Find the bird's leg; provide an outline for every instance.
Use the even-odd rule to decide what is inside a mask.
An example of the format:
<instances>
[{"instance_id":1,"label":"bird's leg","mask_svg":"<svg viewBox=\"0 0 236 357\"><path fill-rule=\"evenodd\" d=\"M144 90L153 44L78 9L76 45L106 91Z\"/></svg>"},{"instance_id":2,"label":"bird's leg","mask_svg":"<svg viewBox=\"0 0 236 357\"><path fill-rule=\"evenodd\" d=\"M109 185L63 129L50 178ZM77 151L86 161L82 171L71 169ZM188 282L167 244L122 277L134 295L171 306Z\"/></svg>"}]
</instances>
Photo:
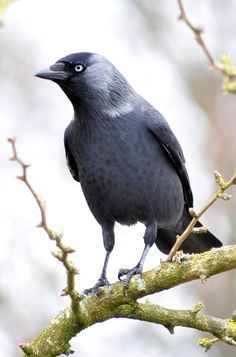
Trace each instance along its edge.
<instances>
[{"instance_id":1,"label":"bird's leg","mask_svg":"<svg viewBox=\"0 0 236 357\"><path fill-rule=\"evenodd\" d=\"M103 265L102 272L99 278L97 283L96 283L94 287L87 289L86 288L83 292L85 295L94 294L98 296L99 294L99 288L104 286L108 286L110 285L107 279L106 274L107 267L110 254L110 251L107 251L106 253L105 260Z\"/></svg>"},{"instance_id":2,"label":"bird's leg","mask_svg":"<svg viewBox=\"0 0 236 357\"><path fill-rule=\"evenodd\" d=\"M122 280L121 277L125 276L125 278L123 280L123 285L125 289L127 289L130 281L133 276L135 275L142 274L144 262L147 255L151 247L150 245L145 245L141 258L138 263L134 268L130 269L125 269L121 268L119 271L118 276L119 280Z\"/></svg>"},{"instance_id":3,"label":"bird's leg","mask_svg":"<svg viewBox=\"0 0 236 357\"><path fill-rule=\"evenodd\" d=\"M106 224L107 225L102 225L102 229L104 245L106 250L106 254L101 274L97 282L94 287L87 289L82 292L86 295L91 294L99 295L99 288L104 286L108 286L110 285L108 280L107 279L106 275L107 267L110 255L111 252L114 246L114 225L110 225Z\"/></svg>"},{"instance_id":4,"label":"bird's leg","mask_svg":"<svg viewBox=\"0 0 236 357\"><path fill-rule=\"evenodd\" d=\"M138 263L134 268L130 269L120 269L118 275L119 280L123 280L121 279L124 275L123 283L124 289L127 289L130 281L133 276L138 274L142 274L143 268L144 263L147 255L151 247L154 243L156 239L157 229L157 225L156 220L153 219L149 224L147 224L144 237L145 246L140 259Z\"/></svg>"}]
</instances>

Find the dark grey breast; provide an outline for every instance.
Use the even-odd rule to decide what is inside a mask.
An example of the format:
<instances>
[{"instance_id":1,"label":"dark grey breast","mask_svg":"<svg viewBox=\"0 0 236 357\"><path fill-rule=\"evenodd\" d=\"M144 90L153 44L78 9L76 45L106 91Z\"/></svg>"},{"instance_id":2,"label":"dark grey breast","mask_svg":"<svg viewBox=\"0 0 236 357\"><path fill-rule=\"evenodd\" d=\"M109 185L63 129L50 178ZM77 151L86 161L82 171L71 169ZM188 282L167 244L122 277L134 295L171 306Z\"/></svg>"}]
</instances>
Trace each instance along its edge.
<instances>
[{"instance_id":1,"label":"dark grey breast","mask_svg":"<svg viewBox=\"0 0 236 357\"><path fill-rule=\"evenodd\" d=\"M79 120L72 121L66 133L65 138L67 149L67 154L74 158L69 165L73 176L79 177L84 194L91 210L100 224L105 221L112 222L117 221L121 223L130 224L140 221L145 223L154 216L158 219L158 226L171 228L181 216L184 204L183 189L179 176L168 155L163 155L163 145L153 133L152 123L155 123L155 118L149 118L150 113L142 101L142 105L138 105L131 111L115 119L105 115L101 126L93 125L91 130L82 128Z\"/></svg>"}]
</instances>

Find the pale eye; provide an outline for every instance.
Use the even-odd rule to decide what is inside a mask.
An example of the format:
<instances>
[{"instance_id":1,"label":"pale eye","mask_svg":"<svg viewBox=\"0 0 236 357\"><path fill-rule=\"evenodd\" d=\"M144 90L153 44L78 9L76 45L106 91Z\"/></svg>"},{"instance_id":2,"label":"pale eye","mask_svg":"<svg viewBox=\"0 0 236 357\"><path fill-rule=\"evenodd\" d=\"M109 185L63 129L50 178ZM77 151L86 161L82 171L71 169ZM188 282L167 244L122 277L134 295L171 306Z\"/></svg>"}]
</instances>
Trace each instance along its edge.
<instances>
[{"instance_id":1,"label":"pale eye","mask_svg":"<svg viewBox=\"0 0 236 357\"><path fill-rule=\"evenodd\" d=\"M76 72L82 72L85 68L82 64L77 64L77 66L76 64L74 68Z\"/></svg>"}]
</instances>

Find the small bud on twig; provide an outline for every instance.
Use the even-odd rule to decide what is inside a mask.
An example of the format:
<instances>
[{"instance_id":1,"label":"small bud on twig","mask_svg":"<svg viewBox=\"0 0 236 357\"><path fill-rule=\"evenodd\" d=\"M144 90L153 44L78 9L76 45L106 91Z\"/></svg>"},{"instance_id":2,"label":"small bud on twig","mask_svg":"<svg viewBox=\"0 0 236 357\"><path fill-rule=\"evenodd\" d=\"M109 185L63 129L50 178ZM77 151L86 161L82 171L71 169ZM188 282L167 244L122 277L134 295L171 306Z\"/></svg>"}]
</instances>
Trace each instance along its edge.
<instances>
[{"instance_id":1,"label":"small bud on twig","mask_svg":"<svg viewBox=\"0 0 236 357\"><path fill-rule=\"evenodd\" d=\"M192 233L197 234L203 234L208 232L208 228L204 226L200 227L195 227L192 229Z\"/></svg>"},{"instance_id":2,"label":"small bud on twig","mask_svg":"<svg viewBox=\"0 0 236 357\"><path fill-rule=\"evenodd\" d=\"M63 289L61 293L61 296L67 296L69 292L68 293L68 288L67 287Z\"/></svg>"},{"instance_id":3,"label":"small bud on twig","mask_svg":"<svg viewBox=\"0 0 236 357\"><path fill-rule=\"evenodd\" d=\"M218 195L219 198L226 201L230 200L232 196L231 194L228 194L224 192L220 192Z\"/></svg>"},{"instance_id":4,"label":"small bud on twig","mask_svg":"<svg viewBox=\"0 0 236 357\"><path fill-rule=\"evenodd\" d=\"M195 315L196 314L200 312L203 308L204 307L203 302L201 302L201 301L197 303L194 307L192 311Z\"/></svg>"},{"instance_id":5,"label":"small bud on twig","mask_svg":"<svg viewBox=\"0 0 236 357\"><path fill-rule=\"evenodd\" d=\"M225 182L222 176L219 172L215 170L214 172L215 180L218 185L221 189L224 189L225 187Z\"/></svg>"},{"instance_id":6,"label":"small bud on twig","mask_svg":"<svg viewBox=\"0 0 236 357\"><path fill-rule=\"evenodd\" d=\"M190 214L193 218L197 218L198 220L199 216L198 215L193 208L189 208L189 212Z\"/></svg>"},{"instance_id":7,"label":"small bud on twig","mask_svg":"<svg viewBox=\"0 0 236 357\"><path fill-rule=\"evenodd\" d=\"M31 347L29 343L20 343L19 346L25 354L29 356L32 355L32 351L33 352Z\"/></svg>"},{"instance_id":8,"label":"small bud on twig","mask_svg":"<svg viewBox=\"0 0 236 357\"><path fill-rule=\"evenodd\" d=\"M203 284L207 282L207 278L208 278L206 274L202 272L200 272L199 277L201 281L202 285Z\"/></svg>"},{"instance_id":9,"label":"small bud on twig","mask_svg":"<svg viewBox=\"0 0 236 357\"><path fill-rule=\"evenodd\" d=\"M213 345L219 341L219 339L217 338L212 339L206 338L200 338L199 340L198 338L197 344L202 347L205 348L206 353Z\"/></svg>"}]
</instances>

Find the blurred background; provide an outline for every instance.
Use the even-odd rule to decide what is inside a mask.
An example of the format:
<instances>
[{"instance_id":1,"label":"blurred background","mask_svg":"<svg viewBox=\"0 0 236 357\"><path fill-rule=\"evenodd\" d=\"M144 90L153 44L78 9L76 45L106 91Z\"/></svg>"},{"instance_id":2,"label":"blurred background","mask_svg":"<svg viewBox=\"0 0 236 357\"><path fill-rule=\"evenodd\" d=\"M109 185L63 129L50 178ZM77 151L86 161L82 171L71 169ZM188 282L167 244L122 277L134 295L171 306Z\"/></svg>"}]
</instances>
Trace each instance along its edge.
<instances>
[{"instance_id":1,"label":"blurred background","mask_svg":"<svg viewBox=\"0 0 236 357\"><path fill-rule=\"evenodd\" d=\"M6 11L0 31L0 213L1 221L0 278L0 357L17 357L21 355L18 343L31 341L60 310L69 305L69 299L60 297L61 290L65 287L65 273L61 265L50 253L56 249L41 229L35 227L40 221L39 210L23 183L14 178L21 173L17 164L8 160L12 153L6 137L17 135L17 146L19 155L32 166L29 170L30 180L39 195L46 200L48 221L52 229L64 231L64 242L77 249L72 259L81 271L76 283L79 291L94 284L98 278L104 257L104 251L100 229L87 206L79 185L71 177L65 163L63 140L64 130L72 117L72 107L64 94L54 83L46 82L33 76L36 71L52 64L58 59L70 53L82 51L96 52L102 54L112 61L127 78L133 87L165 116L182 145L184 152L195 198L195 209L200 208L215 190L213 171L217 168L227 180L235 170L235 160L236 142L235 138L236 120L235 96L224 96L221 90L221 77L219 73L209 68L207 61L189 29L176 19L179 13L177 1L131 0L86 0L19 0L12 3ZM71 341L76 356L85 357L118 356L128 357L155 356L205 356L205 351L196 345L196 339L207 335L189 329L177 327L173 336L161 326L126 320L112 320L94 326L84 331ZM230 317L235 308L236 286L235 272L228 272L211 278L204 284L197 281L151 296L150 300L166 307L178 309L191 308L200 300L204 302L204 312L222 318ZM185 2L187 12L193 23L205 27L204 38L215 58L224 53L230 53L235 63L236 53L236 24L235 20L236 2L216 0L189 0ZM137 261L143 248L143 226L123 227L116 225L116 245L111 258L108 274L110 282L116 281L119 268L133 266ZM233 197L230 202L220 201L205 215L203 222L226 244L234 244L236 237L236 193L232 189ZM235 348L219 343L208 352L208 356L235 356ZM163 257L154 247L145 263L145 270L158 265Z\"/></svg>"}]
</instances>

